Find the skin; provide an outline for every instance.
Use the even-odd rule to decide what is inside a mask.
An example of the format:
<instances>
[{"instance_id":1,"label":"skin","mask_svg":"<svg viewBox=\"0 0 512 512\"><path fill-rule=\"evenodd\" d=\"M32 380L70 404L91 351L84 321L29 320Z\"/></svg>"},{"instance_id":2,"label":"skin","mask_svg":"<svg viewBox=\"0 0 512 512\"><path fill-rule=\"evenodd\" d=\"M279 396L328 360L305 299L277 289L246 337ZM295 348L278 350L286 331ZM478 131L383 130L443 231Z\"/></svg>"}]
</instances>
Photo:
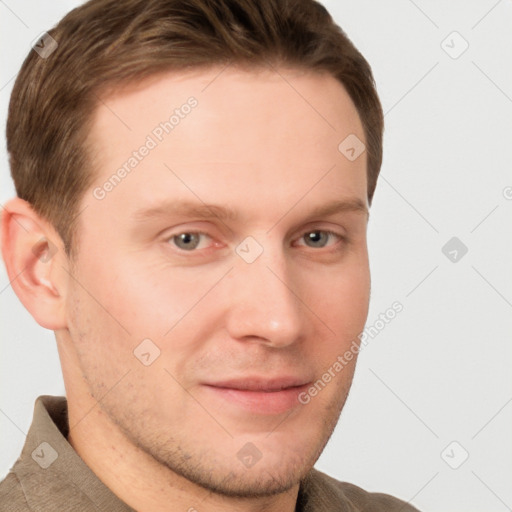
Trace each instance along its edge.
<instances>
[{"instance_id":1,"label":"skin","mask_svg":"<svg viewBox=\"0 0 512 512\"><path fill-rule=\"evenodd\" d=\"M331 76L288 69L241 70L217 68L159 75L104 99L106 106L96 108L90 139L95 155L96 181L82 199L77 229L78 255L70 262L54 229L19 198L8 203L3 218L3 254L11 281L21 271L11 285L39 324L55 331L68 401L70 430L68 441L99 478L133 509L144 511L187 510L216 511L294 511L300 482L321 454L339 418L353 378L355 358L311 401L274 414L248 410L214 392L203 383L247 376L276 377L292 374L314 382L344 353L363 328L368 312L370 281L366 238L367 220L366 153L352 162L337 150L341 141L351 133L365 141L358 113L342 85ZM147 135L192 95L199 103L103 200L92 195L146 139ZM229 207L238 217L221 218L168 211L143 217L139 211L182 201ZM311 217L312 209L337 200L359 201L364 208ZM160 356L147 367L134 356L134 349L147 337L160 349ZM234 250L249 235L264 249L261 255L249 264ZM262 458L248 469L236 454L249 442L258 448ZM174 235L203 232L196 250L179 249ZM48 251L48 239L57 252L48 260L35 257ZM305 235L312 232L324 242L310 246Z\"/></svg>"}]
</instances>

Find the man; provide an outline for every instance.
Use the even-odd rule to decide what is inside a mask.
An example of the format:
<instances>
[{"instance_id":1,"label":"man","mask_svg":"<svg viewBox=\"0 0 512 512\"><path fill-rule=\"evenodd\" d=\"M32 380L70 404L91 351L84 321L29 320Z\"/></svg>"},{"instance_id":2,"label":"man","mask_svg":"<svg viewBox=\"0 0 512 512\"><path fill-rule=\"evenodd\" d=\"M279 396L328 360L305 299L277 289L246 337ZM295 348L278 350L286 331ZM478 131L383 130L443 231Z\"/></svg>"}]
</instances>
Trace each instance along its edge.
<instances>
[{"instance_id":1,"label":"man","mask_svg":"<svg viewBox=\"0 0 512 512\"><path fill-rule=\"evenodd\" d=\"M338 482L313 468L334 429L349 391L358 351L357 341L367 318L370 282L366 237L368 213L381 164L383 117L369 65L320 5L311 0L93 0L72 11L35 46L22 67L12 93L7 130L11 169L18 197L6 204L2 220L2 254L14 291L40 325L55 332L67 397L39 397L22 455L0 486L1 510L235 511L417 510L389 495L366 492L355 485Z\"/></svg>"}]
</instances>

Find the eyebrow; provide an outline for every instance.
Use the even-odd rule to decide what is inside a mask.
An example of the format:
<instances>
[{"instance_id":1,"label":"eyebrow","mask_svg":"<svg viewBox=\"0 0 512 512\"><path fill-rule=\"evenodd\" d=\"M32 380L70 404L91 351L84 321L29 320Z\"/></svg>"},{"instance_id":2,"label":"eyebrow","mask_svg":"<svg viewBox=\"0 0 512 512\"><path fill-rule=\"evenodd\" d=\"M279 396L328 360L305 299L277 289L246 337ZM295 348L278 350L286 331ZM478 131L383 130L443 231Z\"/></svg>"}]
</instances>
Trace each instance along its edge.
<instances>
[{"instance_id":1,"label":"eyebrow","mask_svg":"<svg viewBox=\"0 0 512 512\"><path fill-rule=\"evenodd\" d=\"M307 217L323 217L339 213L348 212L365 213L368 217L369 211L365 203L358 198L348 198L350 199L332 201L314 208Z\"/></svg>"},{"instance_id":2,"label":"eyebrow","mask_svg":"<svg viewBox=\"0 0 512 512\"><path fill-rule=\"evenodd\" d=\"M228 207L214 204L201 203L190 201L166 201L158 205L136 211L132 217L137 222L145 222L160 217L178 216L185 217L193 217L199 219L209 219L216 218L222 221L236 221L241 218L238 212ZM347 198L347 199L331 201L316 207L308 213L307 218L324 217L346 212L357 212L369 215L368 209L364 202L357 198ZM287 215L292 210L290 209L282 218Z\"/></svg>"}]
</instances>

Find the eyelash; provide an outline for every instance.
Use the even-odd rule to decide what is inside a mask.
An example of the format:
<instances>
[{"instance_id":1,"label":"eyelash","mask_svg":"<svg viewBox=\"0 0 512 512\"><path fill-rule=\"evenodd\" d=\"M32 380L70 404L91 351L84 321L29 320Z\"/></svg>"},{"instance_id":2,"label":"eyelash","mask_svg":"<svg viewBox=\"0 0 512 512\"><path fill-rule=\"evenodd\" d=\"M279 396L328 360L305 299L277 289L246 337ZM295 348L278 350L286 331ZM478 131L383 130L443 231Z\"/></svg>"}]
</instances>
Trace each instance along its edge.
<instances>
[{"instance_id":1,"label":"eyelash","mask_svg":"<svg viewBox=\"0 0 512 512\"><path fill-rule=\"evenodd\" d=\"M318 232L326 234L336 238L342 243L347 244L349 241L346 236L331 230L321 229L311 229L302 233L298 240L302 240L304 236L310 233ZM174 238L182 234L199 235L203 235L213 240L213 237L202 231L182 231L166 237L164 241L171 245ZM210 250L212 246L205 249L197 249L187 250L181 249L175 245L173 245L173 249L177 251L180 255L191 254ZM330 247L335 247L339 244L335 243L327 246L317 248L311 247L308 249L317 250L325 250ZM326 252L334 252L341 249L339 248L335 249ZM308 247L302 243L303 247Z\"/></svg>"}]
</instances>

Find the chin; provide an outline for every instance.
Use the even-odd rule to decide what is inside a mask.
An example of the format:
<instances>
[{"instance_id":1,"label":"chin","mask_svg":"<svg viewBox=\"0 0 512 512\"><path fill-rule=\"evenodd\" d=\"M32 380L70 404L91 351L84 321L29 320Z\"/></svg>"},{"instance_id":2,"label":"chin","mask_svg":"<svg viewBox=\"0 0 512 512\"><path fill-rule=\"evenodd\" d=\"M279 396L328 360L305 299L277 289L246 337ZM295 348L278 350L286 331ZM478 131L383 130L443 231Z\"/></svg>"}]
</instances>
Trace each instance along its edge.
<instances>
[{"instance_id":1,"label":"chin","mask_svg":"<svg viewBox=\"0 0 512 512\"><path fill-rule=\"evenodd\" d=\"M310 468L298 465L282 464L278 467L266 464L261 460L251 467L237 466L232 468L216 469L212 471L201 471L199 467L194 471L181 475L196 484L214 493L235 498L246 498L269 497L281 494L288 491L298 484Z\"/></svg>"}]
</instances>

